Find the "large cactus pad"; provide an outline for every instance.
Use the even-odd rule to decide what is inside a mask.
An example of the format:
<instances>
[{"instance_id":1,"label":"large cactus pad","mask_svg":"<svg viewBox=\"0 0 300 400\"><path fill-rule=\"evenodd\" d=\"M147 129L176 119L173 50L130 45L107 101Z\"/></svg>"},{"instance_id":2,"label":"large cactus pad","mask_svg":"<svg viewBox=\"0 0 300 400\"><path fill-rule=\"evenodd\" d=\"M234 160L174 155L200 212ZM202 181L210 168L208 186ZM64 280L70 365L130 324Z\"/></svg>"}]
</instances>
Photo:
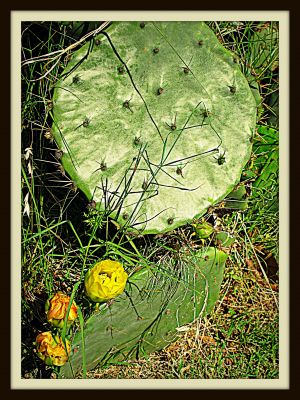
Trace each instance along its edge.
<instances>
[{"instance_id":1,"label":"large cactus pad","mask_svg":"<svg viewBox=\"0 0 300 400\"><path fill-rule=\"evenodd\" d=\"M84 327L85 347L83 351L82 340L80 332L76 333L72 345L73 352L68 363L62 367L61 372L63 378L70 378L77 375L82 369L83 354L85 354L86 367L88 371L98 365L106 363L138 358L164 347L175 339L177 334L176 328L191 322L200 316L203 316L211 311L218 297L227 255L221 251L214 248L209 248L203 251L183 256L177 261L173 259L157 267L145 268L133 275L129 280L126 292L120 296L109 306L105 305L87 320Z\"/></svg>"},{"instance_id":2,"label":"large cactus pad","mask_svg":"<svg viewBox=\"0 0 300 400\"><path fill-rule=\"evenodd\" d=\"M98 208L111 211L111 216L119 222L148 233L166 232L188 222L203 214L209 206L224 198L240 179L241 171L250 154L252 137L256 121L256 103L247 82L233 56L219 42L208 26L202 22L121 22L115 22L91 44L87 44L74 53L61 80L56 85L54 100L54 119L53 134L63 154L62 163L74 182Z\"/></svg>"}]
</instances>

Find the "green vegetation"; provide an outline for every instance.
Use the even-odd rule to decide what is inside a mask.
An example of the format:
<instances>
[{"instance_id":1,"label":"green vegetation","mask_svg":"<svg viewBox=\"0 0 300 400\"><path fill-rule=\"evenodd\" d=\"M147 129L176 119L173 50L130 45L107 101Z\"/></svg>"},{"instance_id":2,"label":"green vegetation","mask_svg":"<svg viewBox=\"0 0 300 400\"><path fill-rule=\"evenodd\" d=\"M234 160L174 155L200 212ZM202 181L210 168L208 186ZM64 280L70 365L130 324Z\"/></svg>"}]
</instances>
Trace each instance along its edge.
<instances>
[{"instance_id":1,"label":"green vegetation","mask_svg":"<svg viewBox=\"0 0 300 400\"><path fill-rule=\"evenodd\" d=\"M236 62L248 80L259 109L251 156L243 171L237 189L223 201L209 208L203 219L214 227L214 232L206 238L197 237L194 226L187 224L163 234L151 235L136 235L126 231L103 210L99 210L74 184L60 162L61 154L55 143L52 130L54 89L72 53L84 43L87 49L92 46L102 27L101 23L44 23L24 23L22 29L22 142L23 148L22 171L22 246L22 377L27 378L43 378L59 376L61 367L46 367L34 353L34 342L38 333L50 329L45 324L45 300L59 290L73 296L80 307L80 319L71 327L74 333L78 331L78 341L86 335L85 320L92 315L95 320L98 314L85 295L83 282L86 271L99 259L110 258L123 261L132 277L142 268L166 266L167 270L174 264L181 265L187 254L214 246L227 254L226 266L217 303L209 313L177 330L177 340L165 348L142 359L116 360L112 366L108 358L88 372L85 358L80 378L179 378L183 379L208 378L278 378L278 200L278 111L274 102L274 94L278 93L278 24L267 22L212 22L208 24L224 47L234 53ZM219 232L226 232L230 241Z\"/></svg>"}]
</instances>

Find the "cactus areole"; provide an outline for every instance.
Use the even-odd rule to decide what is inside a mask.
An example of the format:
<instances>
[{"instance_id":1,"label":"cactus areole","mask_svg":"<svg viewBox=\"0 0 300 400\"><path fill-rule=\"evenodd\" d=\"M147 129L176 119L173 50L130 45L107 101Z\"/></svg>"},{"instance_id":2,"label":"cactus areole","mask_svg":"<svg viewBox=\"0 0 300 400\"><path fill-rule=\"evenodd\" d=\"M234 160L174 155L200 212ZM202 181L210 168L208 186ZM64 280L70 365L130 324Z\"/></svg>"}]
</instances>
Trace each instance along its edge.
<instances>
[{"instance_id":1,"label":"cactus areole","mask_svg":"<svg viewBox=\"0 0 300 400\"><path fill-rule=\"evenodd\" d=\"M209 27L203 22L145 22L143 29L139 22L113 22L105 31L73 53L60 80L56 84L54 95L54 114L53 135L62 153L61 162L76 186L84 192L89 201L95 202L97 210L106 210L120 224L144 233L166 232L203 215L209 206L223 199L239 181L242 169L250 156L251 142L256 120L256 104L248 84L232 54L223 47Z\"/></svg>"}]
</instances>

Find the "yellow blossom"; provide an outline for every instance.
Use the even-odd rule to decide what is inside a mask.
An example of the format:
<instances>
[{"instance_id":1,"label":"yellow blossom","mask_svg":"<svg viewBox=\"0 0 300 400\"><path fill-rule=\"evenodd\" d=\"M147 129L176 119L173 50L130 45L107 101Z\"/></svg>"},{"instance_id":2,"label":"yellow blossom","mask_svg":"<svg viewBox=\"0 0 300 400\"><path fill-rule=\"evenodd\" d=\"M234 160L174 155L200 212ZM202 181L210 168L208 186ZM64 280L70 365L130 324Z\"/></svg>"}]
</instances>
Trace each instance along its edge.
<instances>
[{"instance_id":1,"label":"yellow blossom","mask_svg":"<svg viewBox=\"0 0 300 400\"><path fill-rule=\"evenodd\" d=\"M69 306L70 297L66 295L61 292L58 292L49 300L46 303L47 320L54 326L59 328L63 328L64 322L65 317ZM71 306L70 311L68 317L67 326L71 325L76 318L78 317L76 305L74 301Z\"/></svg>"},{"instance_id":2,"label":"yellow blossom","mask_svg":"<svg viewBox=\"0 0 300 400\"><path fill-rule=\"evenodd\" d=\"M125 287L128 276L120 262L114 261L108 259L99 262L94 265L86 274L85 279L85 286L86 292L88 296L92 301L97 302L104 302L109 300L117 296L123 292Z\"/></svg>"},{"instance_id":3,"label":"yellow blossom","mask_svg":"<svg viewBox=\"0 0 300 400\"><path fill-rule=\"evenodd\" d=\"M53 337L51 332L44 332L39 334L36 338L37 352L38 357L45 362L46 365L62 366L66 363L71 350L70 341L66 339L66 349L64 345L61 338L57 336Z\"/></svg>"}]
</instances>

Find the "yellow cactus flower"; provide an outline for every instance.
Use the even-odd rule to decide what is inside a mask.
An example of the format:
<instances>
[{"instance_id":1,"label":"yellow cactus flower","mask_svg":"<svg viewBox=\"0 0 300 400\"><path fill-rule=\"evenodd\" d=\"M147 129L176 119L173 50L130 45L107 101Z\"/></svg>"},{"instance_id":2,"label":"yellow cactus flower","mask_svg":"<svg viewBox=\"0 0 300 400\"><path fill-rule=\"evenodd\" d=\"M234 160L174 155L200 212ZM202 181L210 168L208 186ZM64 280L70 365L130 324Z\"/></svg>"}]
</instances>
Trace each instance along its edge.
<instances>
[{"instance_id":1,"label":"yellow cactus flower","mask_svg":"<svg viewBox=\"0 0 300 400\"><path fill-rule=\"evenodd\" d=\"M123 292L125 287L128 276L120 262L114 261L108 259L99 262L94 265L86 274L85 279L85 286L86 292L88 296L92 301L97 302L104 302L109 300L117 296Z\"/></svg>"},{"instance_id":2,"label":"yellow cactus flower","mask_svg":"<svg viewBox=\"0 0 300 400\"><path fill-rule=\"evenodd\" d=\"M61 292L57 292L51 299L47 301L45 307L47 315L47 320L54 326L58 328L62 329L64 324L64 320L67 312L70 299L70 297L66 295ZM68 317L67 325L70 326L73 322L78 316L76 303L73 301Z\"/></svg>"},{"instance_id":3,"label":"yellow cactus flower","mask_svg":"<svg viewBox=\"0 0 300 400\"><path fill-rule=\"evenodd\" d=\"M36 338L37 352L38 357L48 365L61 366L65 364L68 360L68 356L70 353L71 348L70 341L66 339L66 349L64 345L61 338L57 336L53 337L51 332L44 332L39 334Z\"/></svg>"}]
</instances>

